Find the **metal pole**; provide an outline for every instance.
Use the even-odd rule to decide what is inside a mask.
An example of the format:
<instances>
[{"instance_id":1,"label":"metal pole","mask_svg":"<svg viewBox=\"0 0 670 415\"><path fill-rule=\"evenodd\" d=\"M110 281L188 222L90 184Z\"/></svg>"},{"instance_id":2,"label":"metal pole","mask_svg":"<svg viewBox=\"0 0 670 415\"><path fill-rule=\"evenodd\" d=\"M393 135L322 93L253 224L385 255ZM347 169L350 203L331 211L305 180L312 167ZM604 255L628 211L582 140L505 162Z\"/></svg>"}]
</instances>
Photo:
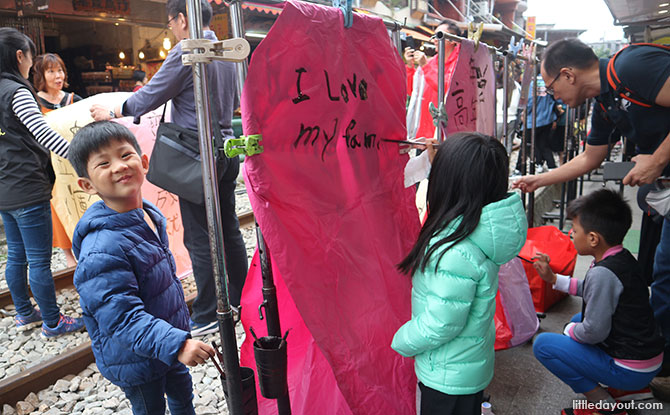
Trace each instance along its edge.
<instances>
[{"instance_id":1,"label":"metal pole","mask_svg":"<svg viewBox=\"0 0 670 415\"><path fill-rule=\"evenodd\" d=\"M445 37L443 32L439 31L435 34L438 41L438 90L437 94L438 96L437 107L439 111L439 115L441 115L445 109L444 105L445 97L444 98L445 92L444 72L445 60ZM437 129L437 134L436 136L438 143L443 141L444 139L440 122L438 122Z\"/></svg>"},{"instance_id":2,"label":"metal pole","mask_svg":"<svg viewBox=\"0 0 670 415\"><path fill-rule=\"evenodd\" d=\"M503 58L503 95L502 118L502 137L505 146L507 150L508 156L512 151L512 140L509 139L508 134L508 107L509 71L509 59L506 54Z\"/></svg>"},{"instance_id":3,"label":"metal pole","mask_svg":"<svg viewBox=\"0 0 670 415\"><path fill-rule=\"evenodd\" d=\"M276 289L273 279L273 275L271 263L271 256L267 249L263 235L256 221L256 229L257 243L261 268L263 286L262 290L263 296L263 302L259 308L259 314L262 320L263 314L261 309L265 308L265 314L266 324L269 336L273 336L282 337L279 317L278 304ZM277 399L278 415L288 415L292 414L289 395L287 390L285 395Z\"/></svg>"},{"instance_id":4,"label":"metal pole","mask_svg":"<svg viewBox=\"0 0 670 415\"><path fill-rule=\"evenodd\" d=\"M282 336L278 309L278 304L275 285L273 279L271 260L263 235L257 221L255 225L256 229L257 244L261 266L261 271L263 283L263 302L260 307L265 309L265 318L269 336ZM231 15L231 26L234 37L243 37L244 29L240 0L232 0L230 5ZM287 390L286 395L277 399L278 415L291 415L290 397ZM237 65L237 82L240 95L247 76L247 60ZM399 37L398 33L398 45L400 45Z\"/></svg>"},{"instance_id":5,"label":"metal pole","mask_svg":"<svg viewBox=\"0 0 670 415\"><path fill-rule=\"evenodd\" d=\"M217 298L217 319L219 323L219 333L223 347L226 376L226 384L228 392L228 410L233 415L243 415L242 394L242 387L237 346L232 313L229 302L228 289L228 280L224 264L224 247L222 225L218 193L218 185L215 159L213 155L212 142L212 129L209 103L206 64L197 61L193 66L193 81L200 149L202 161L203 184L213 271L215 282ZM190 39L202 39L202 12L199 0L187 0L187 10ZM196 49L192 52L199 55L204 50Z\"/></svg>"},{"instance_id":6,"label":"metal pole","mask_svg":"<svg viewBox=\"0 0 670 415\"><path fill-rule=\"evenodd\" d=\"M577 132L578 142L577 147L579 147L579 142L582 138L581 117L581 106L576 108L577 120L576 118L577 126ZM579 179L579 196L583 195L584 179L584 174ZM585 149L585 144L586 146L585 139L582 145L582 153ZM589 179L591 173L589 171Z\"/></svg>"},{"instance_id":7,"label":"metal pole","mask_svg":"<svg viewBox=\"0 0 670 415\"><path fill-rule=\"evenodd\" d=\"M532 70L533 82L533 92L532 115L531 141L530 162L530 175L535 174L535 154L536 126L537 104L537 86L536 63L534 60L529 68ZM534 191L529 194L527 210L528 210L528 224L529 228L534 226Z\"/></svg>"},{"instance_id":8,"label":"metal pole","mask_svg":"<svg viewBox=\"0 0 670 415\"><path fill-rule=\"evenodd\" d=\"M233 37L238 38L244 38L245 34L243 17L241 4L241 0L232 0L229 7L230 8L231 28ZM238 97L241 99L242 90L247 76L248 65L248 61L244 60L243 62L235 62L238 76L237 75Z\"/></svg>"},{"instance_id":9,"label":"metal pole","mask_svg":"<svg viewBox=\"0 0 670 415\"><path fill-rule=\"evenodd\" d=\"M565 219L565 210L567 202L566 192L567 188L567 183L563 181L561 189L561 200L559 208L559 228L562 232L563 230ZM571 112L566 105L565 112L565 120L564 137L563 156L562 163L565 164L568 158L568 134L570 119Z\"/></svg>"},{"instance_id":10,"label":"metal pole","mask_svg":"<svg viewBox=\"0 0 670 415\"><path fill-rule=\"evenodd\" d=\"M402 57L402 47L400 35L400 26L396 23L393 28L389 29L391 30L391 36L392 42L395 46L400 56L401 55Z\"/></svg>"}]
</instances>

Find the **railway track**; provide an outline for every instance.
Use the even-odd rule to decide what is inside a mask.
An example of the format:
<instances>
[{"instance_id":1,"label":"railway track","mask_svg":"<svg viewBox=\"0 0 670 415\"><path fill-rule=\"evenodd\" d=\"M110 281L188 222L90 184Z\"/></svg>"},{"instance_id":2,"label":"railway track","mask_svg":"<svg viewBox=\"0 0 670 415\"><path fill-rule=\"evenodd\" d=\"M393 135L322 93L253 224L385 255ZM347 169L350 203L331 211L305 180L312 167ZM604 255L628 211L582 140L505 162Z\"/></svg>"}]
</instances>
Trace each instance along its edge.
<instances>
[{"instance_id":1,"label":"railway track","mask_svg":"<svg viewBox=\"0 0 670 415\"><path fill-rule=\"evenodd\" d=\"M83 370L90 364L94 362L94 358L91 348L91 343L88 341L80 345L63 351L60 355L31 367L15 375L7 377L0 381L0 407L5 404L12 405L23 399L31 392L35 393L48 387L67 375L75 374ZM72 280L75 268L72 267L53 274L57 290L74 286ZM252 226L254 222L253 212L249 211L238 215L241 228ZM1 290L0 295L0 308L13 303L8 290ZM186 296L186 303L190 306L195 298L195 294Z\"/></svg>"}]
</instances>

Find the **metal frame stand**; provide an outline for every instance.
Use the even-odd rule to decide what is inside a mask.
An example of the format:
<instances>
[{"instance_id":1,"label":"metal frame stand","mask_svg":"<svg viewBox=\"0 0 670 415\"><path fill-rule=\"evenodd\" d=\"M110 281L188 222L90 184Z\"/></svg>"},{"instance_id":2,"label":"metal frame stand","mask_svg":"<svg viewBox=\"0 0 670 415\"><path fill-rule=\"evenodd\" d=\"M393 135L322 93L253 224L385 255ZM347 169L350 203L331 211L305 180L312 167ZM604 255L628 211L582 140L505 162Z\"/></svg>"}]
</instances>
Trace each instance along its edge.
<instances>
[{"instance_id":1,"label":"metal frame stand","mask_svg":"<svg viewBox=\"0 0 670 415\"><path fill-rule=\"evenodd\" d=\"M437 93L438 99L438 114L436 126L437 129L436 136L438 143L442 142L446 138L443 133L442 128L442 118L446 115L445 100L445 82L444 78L445 74L444 68L445 62L445 37L443 32L439 31L435 35L438 40L438 89Z\"/></svg>"},{"instance_id":2,"label":"metal frame stand","mask_svg":"<svg viewBox=\"0 0 670 415\"><path fill-rule=\"evenodd\" d=\"M532 114L531 137L530 166L530 174L535 175L536 129L537 99L537 86L536 63L534 59L528 69L532 70L533 82L533 95ZM527 212L528 226L529 228L534 226L534 215L535 191L529 193Z\"/></svg>"},{"instance_id":3,"label":"metal frame stand","mask_svg":"<svg viewBox=\"0 0 670 415\"><path fill-rule=\"evenodd\" d=\"M279 315L277 295L273 277L270 254L268 250L261 229L256 221L255 225L257 240L257 245L261 266L261 272L263 284L263 302L259 307L259 319L265 318L269 337L270 336L282 337ZM230 3L231 15L231 26L234 37L243 37L244 32L244 24L241 9L241 0L234 0ZM289 395L287 390L287 394L277 399L278 415L288 415L292 414ZM238 63L237 69L239 90L240 96L247 74L248 66L246 61ZM263 316L263 308L265 311L265 316Z\"/></svg>"},{"instance_id":4,"label":"metal frame stand","mask_svg":"<svg viewBox=\"0 0 670 415\"><path fill-rule=\"evenodd\" d=\"M566 108L566 115L564 136L563 157L563 164L567 163L569 155L572 147L569 142L570 140L568 139L571 122L571 115L573 115L574 111ZM565 220L565 215L566 205L568 201L567 198L567 188L570 183L563 182L561 185L561 197L559 209L559 229L563 231Z\"/></svg>"},{"instance_id":5,"label":"metal frame stand","mask_svg":"<svg viewBox=\"0 0 670 415\"><path fill-rule=\"evenodd\" d=\"M509 136L508 127L508 117L509 105L508 101L509 79L509 57L506 53L503 58L503 84L502 82L503 90L502 117L502 137L498 137L502 139L503 143L507 151L508 155L512 153L512 141ZM497 134L497 127L496 132Z\"/></svg>"},{"instance_id":6,"label":"metal frame stand","mask_svg":"<svg viewBox=\"0 0 670 415\"><path fill-rule=\"evenodd\" d=\"M238 49L231 52L221 48L216 52L208 48L212 42L202 39L203 29L201 3L197 0L187 0L187 14L190 40L184 42L184 50L192 50L192 55L185 55L184 63L192 65L194 89L200 151L202 159L203 184L212 262L217 298L217 317L221 342L223 346L223 359L226 373L224 389L228 391L227 405L231 415L243 415L242 383L232 311L230 307L228 291L228 279L225 267L223 234L218 193L218 185L215 159L212 146L213 130L208 93L209 89L208 84L206 65L214 59L229 60L239 60L241 55L248 56L249 46L245 40L234 39L232 43L228 41L219 42L218 46L234 43ZM234 58L227 57L226 52Z\"/></svg>"}]
</instances>

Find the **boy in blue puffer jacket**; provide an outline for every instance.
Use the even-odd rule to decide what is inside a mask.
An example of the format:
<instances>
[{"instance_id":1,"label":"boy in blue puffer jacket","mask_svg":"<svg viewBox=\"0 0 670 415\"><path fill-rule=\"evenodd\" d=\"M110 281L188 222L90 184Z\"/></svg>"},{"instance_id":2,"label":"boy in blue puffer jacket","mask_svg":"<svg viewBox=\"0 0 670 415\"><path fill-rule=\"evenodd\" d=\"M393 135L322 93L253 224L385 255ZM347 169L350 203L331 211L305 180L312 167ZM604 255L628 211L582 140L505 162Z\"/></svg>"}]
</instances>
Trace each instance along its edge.
<instances>
[{"instance_id":1,"label":"boy in blue puffer jacket","mask_svg":"<svg viewBox=\"0 0 670 415\"><path fill-rule=\"evenodd\" d=\"M168 243L165 218L157 208L142 198L141 187L148 168L148 157L143 155L133 134L121 124L106 121L87 125L76 134L70 146L68 158L79 176L78 184L84 192L102 198L87 210L76 226L73 241L73 250L79 261L74 277L74 283L78 292L86 326L91 338L93 351L101 374L124 391L132 405L134 414L165 414L165 394L172 414L194 414L191 375L184 365L195 366L214 354L214 349L205 343L189 338L189 315L181 284L175 274L176 268Z\"/></svg>"},{"instance_id":2,"label":"boy in blue puffer jacket","mask_svg":"<svg viewBox=\"0 0 670 415\"><path fill-rule=\"evenodd\" d=\"M413 249L398 266L401 271L412 275L412 316L395 334L391 347L403 356L413 357L421 394L420 415L479 415L484 390L493 378L495 330L494 318L499 267L516 256L525 242L527 223L520 196L508 192L508 156L502 144L491 137L474 132L456 134L447 138L439 147L430 172L427 197L429 213Z\"/></svg>"}]
</instances>

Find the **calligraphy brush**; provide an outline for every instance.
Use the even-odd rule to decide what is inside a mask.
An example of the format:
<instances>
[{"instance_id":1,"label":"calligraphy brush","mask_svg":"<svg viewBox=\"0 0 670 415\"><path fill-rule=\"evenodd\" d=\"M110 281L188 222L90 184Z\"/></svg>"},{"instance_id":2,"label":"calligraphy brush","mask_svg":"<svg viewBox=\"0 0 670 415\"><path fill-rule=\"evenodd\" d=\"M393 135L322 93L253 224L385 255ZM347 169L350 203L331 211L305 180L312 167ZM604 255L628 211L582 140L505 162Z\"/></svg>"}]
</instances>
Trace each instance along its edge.
<instances>
[{"instance_id":1,"label":"calligraphy brush","mask_svg":"<svg viewBox=\"0 0 670 415\"><path fill-rule=\"evenodd\" d=\"M210 356L210 359L214 364L216 368L219 372L222 377L225 377L225 373L224 372L217 362L216 358L214 356Z\"/></svg>"},{"instance_id":2,"label":"calligraphy brush","mask_svg":"<svg viewBox=\"0 0 670 415\"><path fill-rule=\"evenodd\" d=\"M224 359L222 353L220 352L217 344L216 341L212 341L211 343L215 350L217 356L221 364L221 366L225 366L223 362L224 362Z\"/></svg>"},{"instance_id":3,"label":"calligraphy brush","mask_svg":"<svg viewBox=\"0 0 670 415\"><path fill-rule=\"evenodd\" d=\"M391 139L381 138L381 141L395 143L401 144L418 145L426 145L425 141L417 141L405 140Z\"/></svg>"}]
</instances>

